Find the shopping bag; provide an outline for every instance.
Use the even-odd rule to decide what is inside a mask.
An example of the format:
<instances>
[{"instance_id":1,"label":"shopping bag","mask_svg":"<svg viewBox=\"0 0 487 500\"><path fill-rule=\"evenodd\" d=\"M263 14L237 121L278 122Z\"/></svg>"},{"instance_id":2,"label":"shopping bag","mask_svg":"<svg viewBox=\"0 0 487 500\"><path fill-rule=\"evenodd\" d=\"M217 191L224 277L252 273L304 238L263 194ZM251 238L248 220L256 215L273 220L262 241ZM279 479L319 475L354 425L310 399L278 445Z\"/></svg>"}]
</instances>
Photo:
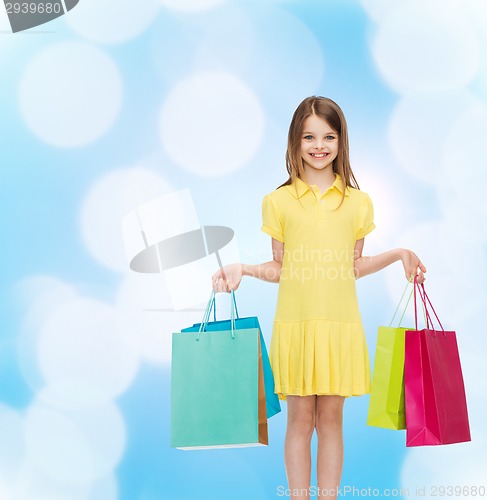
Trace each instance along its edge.
<instances>
[{"instance_id":1,"label":"shopping bag","mask_svg":"<svg viewBox=\"0 0 487 500\"><path fill-rule=\"evenodd\" d=\"M281 408L278 396L274 391L274 379L265 342L259 322L257 317L247 317L239 318L234 292L232 296L236 314L235 324L237 330L257 328L260 334L260 342L262 354L262 360L264 381L266 404L266 413L268 419L280 412ZM215 298L213 293L211 301L211 306L209 316L213 308L214 318L214 322L206 322L205 331L213 331L228 330L230 327L230 320L224 320L216 321L216 315ZM196 323L191 327L181 330L184 332L198 331L200 327L201 323Z\"/></svg>"},{"instance_id":2,"label":"shopping bag","mask_svg":"<svg viewBox=\"0 0 487 500\"><path fill-rule=\"evenodd\" d=\"M265 395L260 340L260 331L256 328L236 329L233 303L229 330L204 331L209 316L210 298L204 318L198 331L173 333L172 345L171 410L171 447L182 449L228 448L267 445L268 441Z\"/></svg>"},{"instance_id":3,"label":"shopping bag","mask_svg":"<svg viewBox=\"0 0 487 500\"><path fill-rule=\"evenodd\" d=\"M407 283L389 326L379 326L377 340L367 419L367 425L396 430L405 429L406 425L404 391L404 353L405 331L411 329L402 326L392 327L393 322L402 303L409 284ZM412 287L410 293L399 322L401 324L413 292Z\"/></svg>"},{"instance_id":4,"label":"shopping bag","mask_svg":"<svg viewBox=\"0 0 487 500\"><path fill-rule=\"evenodd\" d=\"M420 288L415 279L414 295L415 307L415 330L405 331L405 392L406 414L406 446L441 445L471 441L464 384L455 331L445 331L422 284ZM419 330L417 324L417 291L425 307L427 319L431 326L427 324L425 329ZM430 307L437 320L439 328L435 328L431 319Z\"/></svg>"}]
</instances>

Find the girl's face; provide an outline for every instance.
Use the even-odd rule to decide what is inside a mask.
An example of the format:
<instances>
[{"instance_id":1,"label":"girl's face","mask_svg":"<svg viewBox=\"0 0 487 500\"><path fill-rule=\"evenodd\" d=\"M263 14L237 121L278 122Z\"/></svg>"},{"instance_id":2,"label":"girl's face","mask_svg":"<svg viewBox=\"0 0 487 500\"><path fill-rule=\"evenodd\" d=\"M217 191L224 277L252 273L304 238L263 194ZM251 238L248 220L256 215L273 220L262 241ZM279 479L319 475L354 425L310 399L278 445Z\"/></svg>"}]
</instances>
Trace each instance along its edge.
<instances>
[{"instance_id":1,"label":"girl's face","mask_svg":"<svg viewBox=\"0 0 487 500\"><path fill-rule=\"evenodd\" d=\"M332 163L338 155L339 140L337 132L331 128L329 124L321 118L315 115L310 115L304 122L303 131L301 137L301 156L305 164L305 168L309 167L316 170L323 170L332 165Z\"/></svg>"}]
</instances>

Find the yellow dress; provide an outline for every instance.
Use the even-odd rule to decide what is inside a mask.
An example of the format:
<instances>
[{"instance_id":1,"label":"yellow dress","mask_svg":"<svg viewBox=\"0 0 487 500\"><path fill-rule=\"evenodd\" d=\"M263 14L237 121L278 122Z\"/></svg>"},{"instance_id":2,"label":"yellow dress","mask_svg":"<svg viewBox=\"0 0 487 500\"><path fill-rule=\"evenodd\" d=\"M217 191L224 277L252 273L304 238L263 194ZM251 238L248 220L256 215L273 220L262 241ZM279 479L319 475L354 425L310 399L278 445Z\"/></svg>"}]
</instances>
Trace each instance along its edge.
<instances>
[{"instance_id":1,"label":"yellow dress","mask_svg":"<svg viewBox=\"0 0 487 500\"><path fill-rule=\"evenodd\" d=\"M370 367L365 334L358 305L353 267L355 243L374 229L372 203L368 194L350 187L346 187L346 195L341 207L334 211L341 199L343 186L340 176L336 175L335 182L322 194L316 185L309 186L299 178L289 185L280 188L265 196L262 203L262 231L285 244L270 349L270 360L275 380L275 390L280 400L285 400L287 395L333 395L352 396L370 393Z\"/></svg>"}]
</instances>

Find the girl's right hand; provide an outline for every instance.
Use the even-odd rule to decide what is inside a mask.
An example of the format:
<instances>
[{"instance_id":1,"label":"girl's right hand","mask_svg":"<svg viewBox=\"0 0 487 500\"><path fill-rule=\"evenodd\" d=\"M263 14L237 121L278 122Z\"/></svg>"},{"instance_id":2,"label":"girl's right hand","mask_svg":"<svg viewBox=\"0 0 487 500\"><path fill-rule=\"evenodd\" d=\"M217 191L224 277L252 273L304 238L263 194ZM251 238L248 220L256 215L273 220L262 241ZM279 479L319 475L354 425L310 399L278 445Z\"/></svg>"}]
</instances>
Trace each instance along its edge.
<instances>
[{"instance_id":1,"label":"girl's right hand","mask_svg":"<svg viewBox=\"0 0 487 500\"><path fill-rule=\"evenodd\" d=\"M212 277L213 290L216 292L226 292L230 293L233 288L234 292L239 286L243 276L242 269L242 265L239 263L236 263L225 266L217 271Z\"/></svg>"},{"instance_id":2,"label":"girl's right hand","mask_svg":"<svg viewBox=\"0 0 487 500\"><path fill-rule=\"evenodd\" d=\"M415 275L419 278L417 281L419 285L425 281L424 273L426 272L426 268L417 255L412 251L408 249L401 249L401 261L402 261L406 277L406 279L411 280Z\"/></svg>"}]
</instances>

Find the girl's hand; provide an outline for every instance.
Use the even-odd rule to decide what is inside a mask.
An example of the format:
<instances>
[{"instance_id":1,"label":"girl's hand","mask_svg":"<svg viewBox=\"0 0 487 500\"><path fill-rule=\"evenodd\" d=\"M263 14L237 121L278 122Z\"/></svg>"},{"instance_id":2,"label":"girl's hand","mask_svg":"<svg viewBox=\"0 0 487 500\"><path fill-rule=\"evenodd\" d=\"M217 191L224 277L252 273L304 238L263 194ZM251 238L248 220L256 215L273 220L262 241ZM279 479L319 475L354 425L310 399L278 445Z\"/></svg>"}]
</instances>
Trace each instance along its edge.
<instances>
[{"instance_id":1,"label":"girl's hand","mask_svg":"<svg viewBox=\"0 0 487 500\"><path fill-rule=\"evenodd\" d=\"M239 263L236 263L225 266L217 271L212 277L213 290L216 292L226 292L230 293L230 290L237 290L238 286L239 286L243 276L242 269L242 265Z\"/></svg>"},{"instance_id":2,"label":"girl's hand","mask_svg":"<svg viewBox=\"0 0 487 500\"><path fill-rule=\"evenodd\" d=\"M418 276L417 282L420 284L424 282L425 278L423 274L426 272L426 268L415 253L410 250L406 249L401 249L401 261L402 261L406 277L409 280L416 275Z\"/></svg>"}]
</instances>

